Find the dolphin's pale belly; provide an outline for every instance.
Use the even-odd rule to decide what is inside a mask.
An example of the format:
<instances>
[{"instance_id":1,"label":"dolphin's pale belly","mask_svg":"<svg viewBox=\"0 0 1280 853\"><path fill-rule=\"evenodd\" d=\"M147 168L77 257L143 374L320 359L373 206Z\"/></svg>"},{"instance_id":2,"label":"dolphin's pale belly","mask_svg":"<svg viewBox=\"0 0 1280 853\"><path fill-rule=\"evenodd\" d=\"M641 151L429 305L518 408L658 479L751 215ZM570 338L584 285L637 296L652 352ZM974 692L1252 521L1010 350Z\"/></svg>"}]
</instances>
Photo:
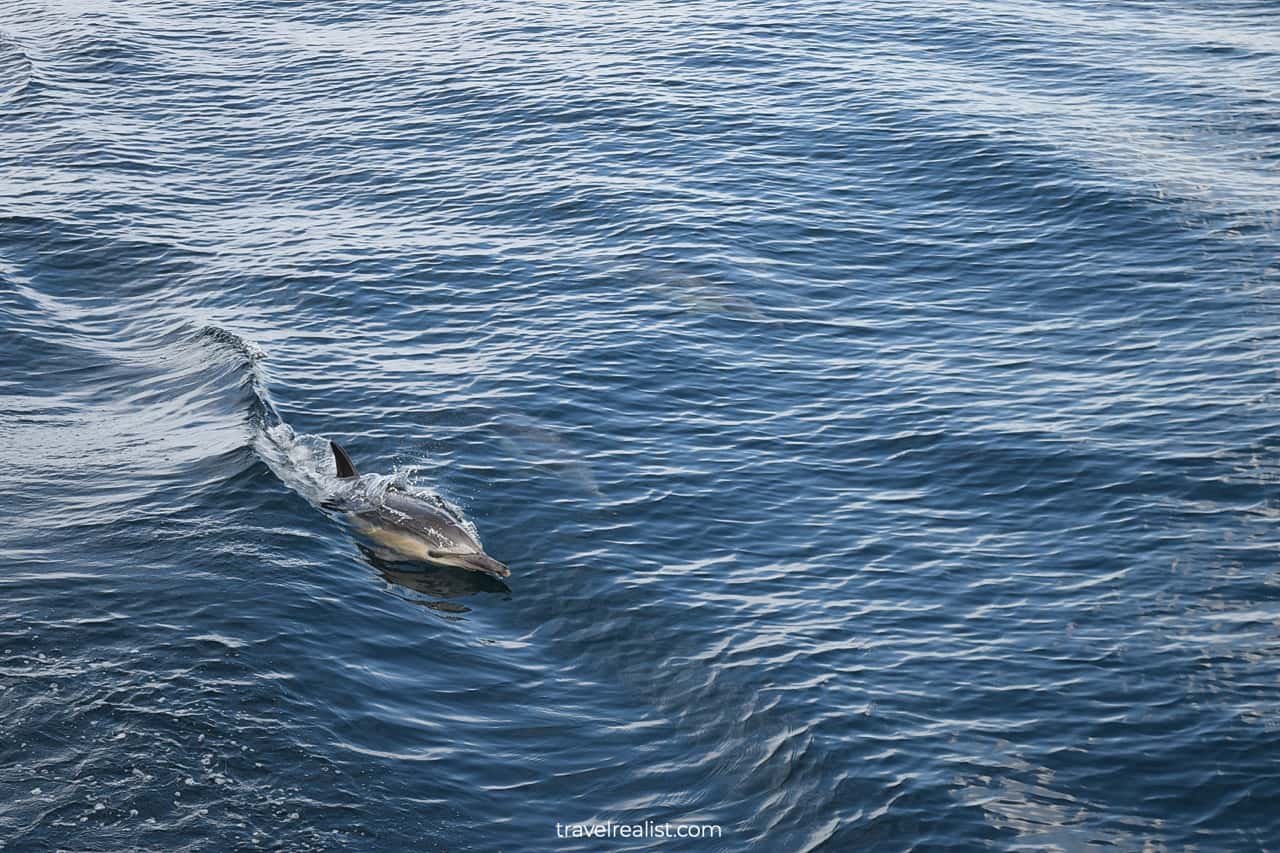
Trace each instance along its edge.
<instances>
[{"instance_id":1,"label":"dolphin's pale belly","mask_svg":"<svg viewBox=\"0 0 1280 853\"><path fill-rule=\"evenodd\" d=\"M353 516L357 529L364 535L381 546L410 559L426 561L431 561L431 545L419 537L408 531L371 522L357 515Z\"/></svg>"}]
</instances>

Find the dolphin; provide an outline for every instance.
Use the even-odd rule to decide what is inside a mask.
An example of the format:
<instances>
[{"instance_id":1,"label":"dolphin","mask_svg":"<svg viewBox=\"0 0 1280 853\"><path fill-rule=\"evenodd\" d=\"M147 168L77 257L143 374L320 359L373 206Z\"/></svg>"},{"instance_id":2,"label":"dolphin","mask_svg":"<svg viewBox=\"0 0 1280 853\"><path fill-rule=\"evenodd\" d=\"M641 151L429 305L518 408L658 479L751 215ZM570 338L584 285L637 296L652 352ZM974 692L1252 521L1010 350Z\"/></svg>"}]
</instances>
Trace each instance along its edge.
<instances>
[{"instance_id":1,"label":"dolphin","mask_svg":"<svg viewBox=\"0 0 1280 853\"><path fill-rule=\"evenodd\" d=\"M478 540L466 530L460 520L442 507L400 490L390 489L376 505L349 510L347 515L361 533L388 551L391 558L417 560L482 572L497 577L507 577L511 574L507 566L486 554ZM330 441L338 478L344 480L356 479L360 476L346 451L336 441Z\"/></svg>"}]
</instances>

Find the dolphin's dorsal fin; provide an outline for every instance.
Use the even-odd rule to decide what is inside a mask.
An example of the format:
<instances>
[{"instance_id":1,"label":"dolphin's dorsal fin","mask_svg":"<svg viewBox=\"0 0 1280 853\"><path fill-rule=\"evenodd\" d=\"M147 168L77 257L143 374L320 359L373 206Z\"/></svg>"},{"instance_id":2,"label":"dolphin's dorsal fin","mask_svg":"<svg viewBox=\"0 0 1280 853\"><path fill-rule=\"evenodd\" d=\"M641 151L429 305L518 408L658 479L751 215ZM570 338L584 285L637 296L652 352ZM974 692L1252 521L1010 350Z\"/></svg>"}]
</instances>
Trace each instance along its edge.
<instances>
[{"instance_id":1,"label":"dolphin's dorsal fin","mask_svg":"<svg viewBox=\"0 0 1280 853\"><path fill-rule=\"evenodd\" d=\"M335 459L338 478L342 479L355 478L359 476L357 471L349 456L343 448L335 441L330 440L330 445Z\"/></svg>"}]
</instances>

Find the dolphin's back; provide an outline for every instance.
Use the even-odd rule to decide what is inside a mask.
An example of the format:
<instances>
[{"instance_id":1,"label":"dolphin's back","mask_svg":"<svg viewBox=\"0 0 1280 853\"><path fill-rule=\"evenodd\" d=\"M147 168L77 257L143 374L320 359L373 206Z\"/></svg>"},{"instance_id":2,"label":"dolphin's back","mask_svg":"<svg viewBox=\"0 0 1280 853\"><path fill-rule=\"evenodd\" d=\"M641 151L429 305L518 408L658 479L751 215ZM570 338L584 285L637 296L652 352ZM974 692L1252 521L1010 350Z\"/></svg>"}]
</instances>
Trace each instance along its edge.
<instances>
[{"instance_id":1,"label":"dolphin's back","mask_svg":"<svg viewBox=\"0 0 1280 853\"><path fill-rule=\"evenodd\" d=\"M399 528L427 539L436 550L455 553L480 553L483 549L471 533L455 518L443 508L404 492L388 491L377 508L358 513L363 519L387 527Z\"/></svg>"}]
</instances>

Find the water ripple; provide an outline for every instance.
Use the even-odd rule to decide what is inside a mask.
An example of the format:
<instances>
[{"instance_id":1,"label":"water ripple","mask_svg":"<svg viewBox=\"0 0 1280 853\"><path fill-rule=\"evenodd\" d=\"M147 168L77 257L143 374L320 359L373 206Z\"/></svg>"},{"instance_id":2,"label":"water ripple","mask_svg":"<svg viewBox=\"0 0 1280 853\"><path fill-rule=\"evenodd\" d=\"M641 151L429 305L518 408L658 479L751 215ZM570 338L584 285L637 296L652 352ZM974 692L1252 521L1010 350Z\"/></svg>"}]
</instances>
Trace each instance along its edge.
<instances>
[{"instance_id":1,"label":"water ripple","mask_svg":"<svg viewBox=\"0 0 1280 853\"><path fill-rule=\"evenodd\" d=\"M20 0L0 11L0 492L8 511L0 536L1 841L10 848L593 849L556 834L556 823L702 821L725 831L698 849L1267 849L1276 841L1277 645L1272 387L1277 374L1279 37L1269 3L902 2L458 4L426 10L383 1L81 4ZM458 507L514 569L509 580L383 562L318 507L334 481L321 436L337 436L399 483ZM695 842L650 837L609 842L623 849L694 849Z\"/></svg>"}]
</instances>

